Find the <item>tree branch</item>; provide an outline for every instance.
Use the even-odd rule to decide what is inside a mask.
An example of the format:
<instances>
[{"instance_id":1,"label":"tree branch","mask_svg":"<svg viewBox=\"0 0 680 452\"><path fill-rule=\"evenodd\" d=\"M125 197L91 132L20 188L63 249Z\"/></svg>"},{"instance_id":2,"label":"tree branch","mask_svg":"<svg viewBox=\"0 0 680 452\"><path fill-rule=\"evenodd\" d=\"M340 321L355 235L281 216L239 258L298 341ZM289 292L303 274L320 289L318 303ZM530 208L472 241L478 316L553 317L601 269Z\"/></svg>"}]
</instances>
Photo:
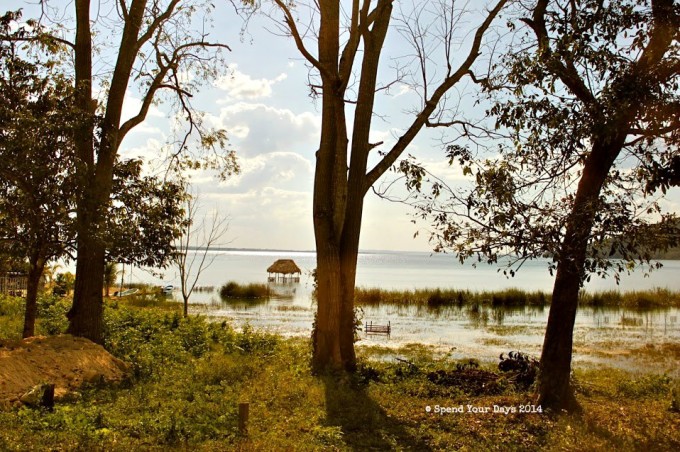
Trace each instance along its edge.
<instances>
[{"instance_id":1,"label":"tree branch","mask_svg":"<svg viewBox=\"0 0 680 452\"><path fill-rule=\"evenodd\" d=\"M500 0L487 16L475 33L473 43L467 57L456 72L447 77L437 88L429 99L425 102L425 106L416 117L411 125L387 154L366 176L363 189L365 193L396 161L426 123L436 108L439 102L446 92L458 82L464 75L468 74L472 65L479 55L482 41L484 34L508 0Z\"/></svg>"},{"instance_id":2,"label":"tree branch","mask_svg":"<svg viewBox=\"0 0 680 452\"><path fill-rule=\"evenodd\" d=\"M311 65L321 72L322 77L331 77L331 75L307 49L303 41L291 12L287 5L281 0L275 0L276 5L279 7L284 14L284 19L299 51Z\"/></svg>"}]
</instances>

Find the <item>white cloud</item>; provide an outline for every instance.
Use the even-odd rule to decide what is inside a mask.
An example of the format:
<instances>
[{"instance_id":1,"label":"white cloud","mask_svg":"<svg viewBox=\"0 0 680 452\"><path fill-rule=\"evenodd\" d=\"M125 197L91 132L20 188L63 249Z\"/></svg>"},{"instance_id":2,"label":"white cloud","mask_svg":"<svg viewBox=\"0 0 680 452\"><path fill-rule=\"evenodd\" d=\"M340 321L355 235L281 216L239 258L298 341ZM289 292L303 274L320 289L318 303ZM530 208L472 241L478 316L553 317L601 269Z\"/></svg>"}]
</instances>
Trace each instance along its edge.
<instances>
[{"instance_id":1,"label":"white cloud","mask_svg":"<svg viewBox=\"0 0 680 452\"><path fill-rule=\"evenodd\" d=\"M256 156L251 158L243 157L238 160L241 166L241 173L219 183L218 191L225 191L231 193L241 193L270 186L290 190L303 190L312 188L313 170L312 163L297 153L291 152L274 152Z\"/></svg>"},{"instance_id":2,"label":"white cloud","mask_svg":"<svg viewBox=\"0 0 680 452\"><path fill-rule=\"evenodd\" d=\"M161 156L162 150L165 146L163 142L155 138L147 138L145 141L133 146L121 146L120 155L123 158L141 158L142 160L149 161L157 159Z\"/></svg>"},{"instance_id":3,"label":"white cloud","mask_svg":"<svg viewBox=\"0 0 680 452\"><path fill-rule=\"evenodd\" d=\"M274 107L259 103L252 103L241 102L221 108L219 116L210 115L205 118L213 127L225 129L231 138L231 142L240 157L250 157L257 155L275 152L295 152L305 155L311 156L318 145L318 140L320 125L320 117L310 112L305 112L297 114L288 109Z\"/></svg>"},{"instance_id":4,"label":"white cloud","mask_svg":"<svg viewBox=\"0 0 680 452\"><path fill-rule=\"evenodd\" d=\"M229 194L212 192L202 194L206 205L216 203L223 214L228 214L231 218L229 235L235 239L232 246L239 247L277 248L312 249L314 245L314 239L311 215L312 205L311 194L303 191L294 191L267 186L257 189L253 189L239 194Z\"/></svg>"},{"instance_id":5,"label":"white cloud","mask_svg":"<svg viewBox=\"0 0 680 452\"><path fill-rule=\"evenodd\" d=\"M403 84L398 84L397 87L396 92L392 95L395 97L399 97L405 94L407 94L413 92L413 90L409 85Z\"/></svg>"},{"instance_id":6,"label":"white cloud","mask_svg":"<svg viewBox=\"0 0 680 452\"><path fill-rule=\"evenodd\" d=\"M230 97L237 99L255 99L271 97L273 85L286 79L287 75L282 73L273 79L259 78L261 79L254 79L249 75L238 70L236 64L230 66L230 70L231 74L221 77L215 82L215 86L227 92Z\"/></svg>"}]
</instances>

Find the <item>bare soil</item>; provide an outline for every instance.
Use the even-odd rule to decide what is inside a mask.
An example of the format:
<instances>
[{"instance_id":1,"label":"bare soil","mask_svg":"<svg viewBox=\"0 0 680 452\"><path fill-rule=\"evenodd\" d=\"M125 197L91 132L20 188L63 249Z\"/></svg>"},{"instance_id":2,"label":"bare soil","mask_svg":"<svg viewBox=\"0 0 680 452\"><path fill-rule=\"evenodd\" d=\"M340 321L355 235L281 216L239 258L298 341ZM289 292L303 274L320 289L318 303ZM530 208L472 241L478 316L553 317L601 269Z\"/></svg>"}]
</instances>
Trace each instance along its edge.
<instances>
[{"instance_id":1,"label":"bare soil","mask_svg":"<svg viewBox=\"0 0 680 452\"><path fill-rule=\"evenodd\" d=\"M33 387L41 383L50 383L55 385L55 399L60 399L77 390L85 384L99 384L120 382L129 374L129 366L106 351L103 347L83 338L75 337L68 335L45 337L40 336L22 340L0 342L0 405L15 404L20 397Z\"/></svg>"}]
</instances>

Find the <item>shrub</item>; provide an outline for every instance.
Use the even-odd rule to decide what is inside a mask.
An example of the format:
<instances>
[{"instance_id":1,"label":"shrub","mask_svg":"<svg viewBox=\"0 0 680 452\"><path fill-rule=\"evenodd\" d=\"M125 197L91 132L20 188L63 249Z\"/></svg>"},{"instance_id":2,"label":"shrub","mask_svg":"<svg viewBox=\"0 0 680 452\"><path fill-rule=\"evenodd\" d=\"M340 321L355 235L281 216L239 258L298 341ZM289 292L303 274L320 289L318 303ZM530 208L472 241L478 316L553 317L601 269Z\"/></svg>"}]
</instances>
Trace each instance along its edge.
<instances>
[{"instance_id":1,"label":"shrub","mask_svg":"<svg viewBox=\"0 0 680 452\"><path fill-rule=\"evenodd\" d=\"M38 330L39 334L53 335L57 334L61 334L65 332L68 326L68 320L66 315L71 306L71 300L66 298L55 295L40 295L37 300L38 316Z\"/></svg>"}]
</instances>

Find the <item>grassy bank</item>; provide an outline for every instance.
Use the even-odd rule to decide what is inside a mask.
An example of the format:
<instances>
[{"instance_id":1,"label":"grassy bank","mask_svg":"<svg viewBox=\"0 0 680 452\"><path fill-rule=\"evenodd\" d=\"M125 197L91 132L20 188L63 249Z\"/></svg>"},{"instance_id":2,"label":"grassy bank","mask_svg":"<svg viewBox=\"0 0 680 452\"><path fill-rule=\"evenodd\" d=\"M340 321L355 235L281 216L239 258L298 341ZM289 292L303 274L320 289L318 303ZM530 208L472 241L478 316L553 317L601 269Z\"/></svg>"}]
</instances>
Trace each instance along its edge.
<instances>
[{"instance_id":1,"label":"grassy bank","mask_svg":"<svg viewBox=\"0 0 680 452\"><path fill-rule=\"evenodd\" d=\"M382 304L415 305L435 307L471 305L475 304L497 306L548 306L551 301L551 294L539 291L526 291L519 289L508 289L500 291L487 291L475 292L467 290L441 289L389 290L374 288L357 288L355 292L355 300L358 305L377 305ZM626 292L612 291L606 291L591 293L581 291L578 303L582 306L605 306L612 307L647 308L680 307L680 292L676 292L665 289L653 289L655 290Z\"/></svg>"},{"instance_id":2,"label":"grassy bank","mask_svg":"<svg viewBox=\"0 0 680 452\"><path fill-rule=\"evenodd\" d=\"M206 450L449 450L454 449L499 450L517 449L594 450L679 450L680 413L671 411L671 389L678 384L665 375L634 375L609 369L576 371L577 396L585 411L582 416L558 416L534 413L467 413L467 406L520 408L531 404L532 394L493 367L472 369L459 374L457 363L429 352L426 346L408 346L394 352L411 362L376 360L373 348L359 348L360 368L353 377L313 376L309 370L309 342L300 339L289 340L247 328L238 333L225 323L210 323L199 317L182 318L178 312L130 306L123 301L105 307L106 347L117 356L131 363L134 370L131 380L116 388L92 387L66 402L58 403L52 413L17 407L0 413L0 450L16 451L31 450ZM50 310L41 310L40 325L57 328L57 313L67 308L67 300L55 300ZM17 308L0 308L0 331L7 332L20 325ZM250 402L250 417L247 436L238 433L238 403ZM460 375L454 386L432 378L432 374ZM434 414L435 407L462 407L463 413Z\"/></svg>"}]
</instances>

